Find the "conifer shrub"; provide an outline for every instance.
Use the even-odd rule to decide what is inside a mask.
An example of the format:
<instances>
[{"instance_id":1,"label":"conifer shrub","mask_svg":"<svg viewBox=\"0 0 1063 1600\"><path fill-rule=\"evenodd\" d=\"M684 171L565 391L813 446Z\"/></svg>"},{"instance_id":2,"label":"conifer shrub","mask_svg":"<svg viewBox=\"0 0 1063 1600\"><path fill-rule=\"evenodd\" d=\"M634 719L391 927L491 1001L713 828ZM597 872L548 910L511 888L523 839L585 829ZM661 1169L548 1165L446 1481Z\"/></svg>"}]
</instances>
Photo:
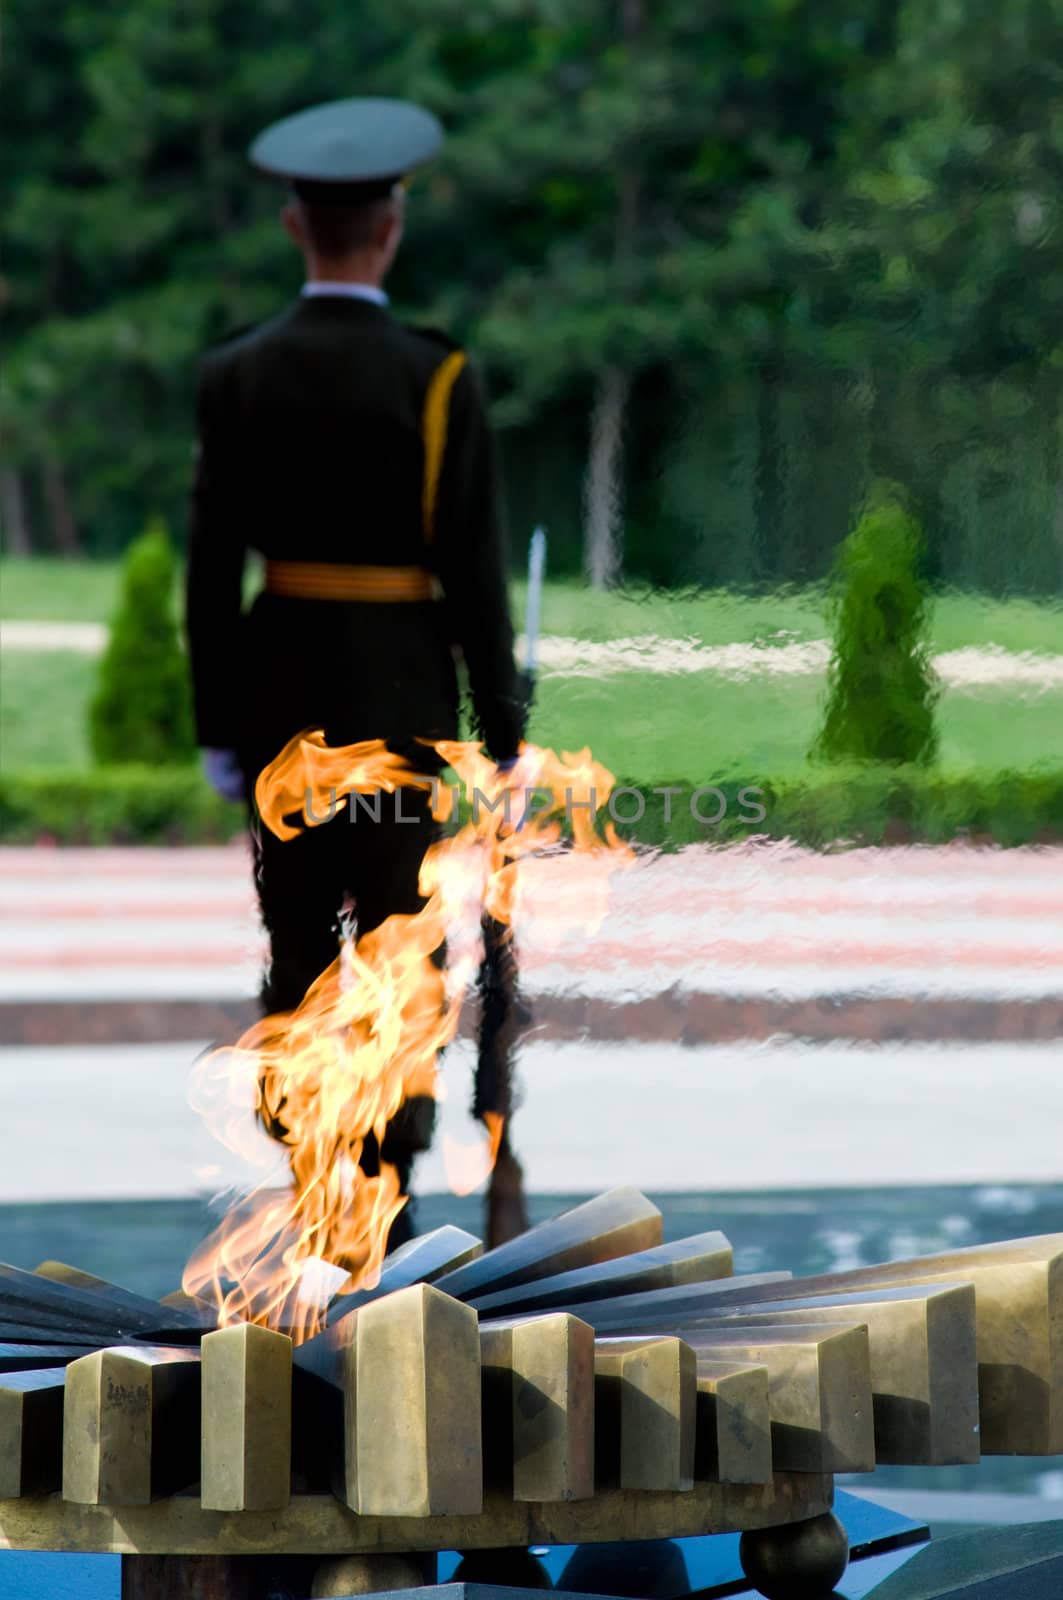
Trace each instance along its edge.
<instances>
[{"instance_id":1,"label":"conifer shrub","mask_svg":"<svg viewBox=\"0 0 1063 1600\"><path fill-rule=\"evenodd\" d=\"M195 745L187 667L179 640L173 602L176 570L174 553L164 524L156 519L130 547L124 563L120 599L112 623L108 645L100 663L97 689L89 708L91 750L97 764L142 763L152 765L186 764L194 758Z\"/></svg>"},{"instance_id":2,"label":"conifer shrub","mask_svg":"<svg viewBox=\"0 0 1063 1600\"><path fill-rule=\"evenodd\" d=\"M830 609L834 638L824 718L812 755L824 760L925 764L933 759L937 746L934 712L938 691L928 657L929 594L920 572L925 543L918 522L893 498L868 507L842 545L835 562Z\"/></svg>"}]
</instances>

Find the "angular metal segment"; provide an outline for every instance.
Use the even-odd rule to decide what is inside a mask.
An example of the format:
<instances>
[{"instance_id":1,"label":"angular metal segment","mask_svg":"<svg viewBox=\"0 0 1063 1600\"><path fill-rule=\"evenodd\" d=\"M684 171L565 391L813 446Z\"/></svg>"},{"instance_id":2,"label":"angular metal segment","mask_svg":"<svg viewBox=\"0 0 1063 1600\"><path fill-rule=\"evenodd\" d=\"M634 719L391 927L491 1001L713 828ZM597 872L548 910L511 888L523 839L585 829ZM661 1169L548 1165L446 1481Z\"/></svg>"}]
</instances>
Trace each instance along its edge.
<instances>
[{"instance_id":1,"label":"angular metal segment","mask_svg":"<svg viewBox=\"0 0 1063 1600\"><path fill-rule=\"evenodd\" d=\"M975 1291L981 1454L1053 1455L1063 1452L1063 1233L950 1252L938 1256L866 1269L869 1283L882 1286L932 1282L971 1282Z\"/></svg>"},{"instance_id":2,"label":"angular metal segment","mask_svg":"<svg viewBox=\"0 0 1063 1600\"><path fill-rule=\"evenodd\" d=\"M771 1483L773 1474L769 1376L766 1366L703 1358L697 1360L697 1390L695 1476L698 1481L759 1484Z\"/></svg>"},{"instance_id":3,"label":"angular metal segment","mask_svg":"<svg viewBox=\"0 0 1063 1600\"><path fill-rule=\"evenodd\" d=\"M743 1325L779 1326L789 1323L837 1322L843 1315L868 1325L875 1429L875 1459L882 1464L927 1465L972 1464L979 1460L978 1375L975 1342L975 1291L969 1284L867 1291L743 1305L740 1314ZM737 1315L731 1306L723 1321Z\"/></svg>"},{"instance_id":4,"label":"angular metal segment","mask_svg":"<svg viewBox=\"0 0 1063 1600\"><path fill-rule=\"evenodd\" d=\"M77 1348L80 1355L109 1342L108 1338L99 1331L87 1332L66 1328L42 1327L36 1322L16 1322L0 1319L0 1350L31 1349L36 1346L42 1348L57 1346L63 1348ZM32 1361L20 1363L26 1365L38 1364Z\"/></svg>"},{"instance_id":5,"label":"angular metal segment","mask_svg":"<svg viewBox=\"0 0 1063 1600\"><path fill-rule=\"evenodd\" d=\"M160 1312L157 1304L125 1290L97 1290L78 1287L0 1262L0 1303L7 1321L19 1320L47 1329L96 1333L113 1340L133 1335L155 1338L163 1330L170 1333L171 1316Z\"/></svg>"},{"instance_id":6,"label":"angular metal segment","mask_svg":"<svg viewBox=\"0 0 1063 1600\"><path fill-rule=\"evenodd\" d=\"M1052 1234L971 1247L912 1259L794 1281L793 1294L802 1295L942 1283L974 1283L976 1293L976 1321L982 1454L1055 1454L1063 1452L1063 1234Z\"/></svg>"},{"instance_id":7,"label":"angular metal segment","mask_svg":"<svg viewBox=\"0 0 1063 1600\"><path fill-rule=\"evenodd\" d=\"M665 1336L599 1340L594 1348L596 1481L600 1486L634 1490L685 1492L693 1488L697 1381L695 1352L678 1337Z\"/></svg>"},{"instance_id":8,"label":"angular metal segment","mask_svg":"<svg viewBox=\"0 0 1063 1600\"><path fill-rule=\"evenodd\" d=\"M210 1333L202 1340L201 1502L204 1508L222 1511L281 1510L289 1504L291 1479L292 1407L292 1346L288 1336L257 1326L244 1323Z\"/></svg>"},{"instance_id":9,"label":"angular metal segment","mask_svg":"<svg viewBox=\"0 0 1063 1600\"><path fill-rule=\"evenodd\" d=\"M774 1467L795 1471L858 1472L874 1470L875 1462L869 1343L866 1326L844 1323L771 1327L744 1326L736 1322L683 1330L682 1335L696 1349L699 1359L738 1361L767 1367Z\"/></svg>"},{"instance_id":10,"label":"angular metal segment","mask_svg":"<svg viewBox=\"0 0 1063 1600\"><path fill-rule=\"evenodd\" d=\"M444 1273L480 1256L484 1247L479 1239L457 1227L448 1225L413 1239L386 1258L377 1288L336 1297L329 1305L327 1328L295 1349L293 1359L297 1368L338 1387L342 1384L346 1349L354 1335L354 1317L358 1309L399 1290L421 1282L432 1282Z\"/></svg>"},{"instance_id":11,"label":"angular metal segment","mask_svg":"<svg viewBox=\"0 0 1063 1600\"><path fill-rule=\"evenodd\" d=\"M67 1261L41 1261L34 1268L34 1278L45 1278L51 1283L61 1283L71 1290L83 1290L112 1306L120 1318L125 1311L137 1320L142 1336L154 1339L177 1330L186 1330L190 1339L199 1328L216 1328L216 1318L213 1308L182 1293L168 1294L156 1304L131 1290L123 1290L121 1283L111 1283L77 1267L67 1266ZM158 1306L169 1307L161 1315Z\"/></svg>"},{"instance_id":12,"label":"angular metal segment","mask_svg":"<svg viewBox=\"0 0 1063 1600\"><path fill-rule=\"evenodd\" d=\"M767 1272L734 1278L730 1277L598 1300L579 1300L567 1304L564 1309L590 1323L598 1335L675 1332L684 1320L691 1321L732 1297L735 1286L757 1291L755 1298L759 1299L792 1280L788 1272Z\"/></svg>"},{"instance_id":13,"label":"angular metal segment","mask_svg":"<svg viewBox=\"0 0 1063 1600\"><path fill-rule=\"evenodd\" d=\"M563 1308L567 1303L586 1302L729 1277L733 1274L733 1253L729 1240L716 1230L559 1274L525 1285L467 1299L482 1316Z\"/></svg>"},{"instance_id":14,"label":"angular metal segment","mask_svg":"<svg viewBox=\"0 0 1063 1600\"><path fill-rule=\"evenodd\" d=\"M588 1325L564 1313L553 1313L520 1323L494 1324L480 1331L485 1481L489 1488L508 1491L516 1501L548 1502L583 1499L593 1496L595 1483L594 1334Z\"/></svg>"},{"instance_id":15,"label":"angular metal segment","mask_svg":"<svg viewBox=\"0 0 1063 1600\"><path fill-rule=\"evenodd\" d=\"M437 1287L449 1295L466 1300L642 1250L662 1242L662 1221L660 1211L636 1189L624 1187L602 1194L528 1231L437 1280Z\"/></svg>"},{"instance_id":16,"label":"angular metal segment","mask_svg":"<svg viewBox=\"0 0 1063 1600\"><path fill-rule=\"evenodd\" d=\"M0 1379L0 1500L49 1494L58 1489L61 1481L64 1374L60 1369L14 1372Z\"/></svg>"},{"instance_id":17,"label":"angular metal segment","mask_svg":"<svg viewBox=\"0 0 1063 1600\"><path fill-rule=\"evenodd\" d=\"M13 1342L0 1342L0 1374L47 1368L64 1367L72 1361L85 1355L92 1345Z\"/></svg>"},{"instance_id":18,"label":"angular metal segment","mask_svg":"<svg viewBox=\"0 0 1063 1600\"><path fill-rule=\"evenodd\" d=\"M90 1290L113 1290L115 1286L110 1285L108 1281L63 1262L50 1258L42 1261L33 1269L34 1275L42 1277L74 1287Z\"/></svg>"},{"instance_id":19,"label":"angular metal segment","mask_svg":"<svg viewBox=\"0 0 1063 1600\"><path fill-rule=\"evenodd\" d=\"M100 1294L119 1311L125 1308L141 1321L153 1319L154 1325L149 1331L152 1337L158 1337L159 1331L171 1331L176 1328L215 1327L216 1319L212 1311L201 1302L196 1302L181 1292L161 1299L157 1304L169 1308L163 1315L154 1309L155 1303L118 1285L63 1262L47 1258L33 1269L34 1275L73 1288Z\"/></svg>"},{"instance_id":20,"label":"angular metal segment","mask_svg":"<svg viewBox=\"0 0 1063 1600\"><path fill-rule=\"evenodd\" d=\"M347 1504L361 1515L421 1517L480 1513L483 1502L480 1347L476 1313L432 1286L418 1284L373 1302L355 1313L353 1336L344 1351L344 1492Z\"/></svg>"},{"instance_id":21,"label":"angular metal segment","mask_svg":"<svg viewBox=\"0 0 1063 1600\"><path fill-rule=\"evenodd\" d=\"M159 1302L161 1306L171 1308L186 1314L196 1325L208 1330L212 1330L217 1327L217 1309L204 1300L178 1289L161 1297Z\"/></svg>"},{"instance_id":22,"label":"angular metal segment","mask_svg":"<svg viewBox=\"0 0 1063 1600\"><path fill-rule=\"evenodd\" d=\"M479 1238L453 1225L445 1225L427 1234L415 1237L397 1249L385 1259L378 1284L374 1287L336 1296L329 1305L329 1324L334 1325L341 1316L397 1290L419 1282L430 1283L482 1256L483 1244Z\"/></svg>"},{"instance_id":23,"label":"angular metal segment","mask_svg":"<svg viewBox=\"0 0 1063 1600\"><path fill-rule=\"evenodd\" d=\"M64 1404L62 1493L65 1500L87 1505L147 1505L153 1497L195 1482L199 1472L200 1408L200 1352L169 1348L118 1346L97 1351L71 1363L67 1369Z\"/></svg>"}]
</instances>

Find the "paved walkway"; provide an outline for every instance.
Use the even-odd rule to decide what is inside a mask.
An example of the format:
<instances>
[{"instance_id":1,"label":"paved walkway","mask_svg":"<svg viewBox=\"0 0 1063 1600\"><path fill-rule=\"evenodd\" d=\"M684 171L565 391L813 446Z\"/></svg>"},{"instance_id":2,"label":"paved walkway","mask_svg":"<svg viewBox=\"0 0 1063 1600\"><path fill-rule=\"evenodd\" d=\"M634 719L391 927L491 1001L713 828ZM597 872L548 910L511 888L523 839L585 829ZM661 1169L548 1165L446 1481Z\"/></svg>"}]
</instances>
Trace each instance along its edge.
<instances>
[{"instance_id":1,"label":"paved walkway","mask_svg":"<svg viewBox=\"0 0 1063 1600\"><path fill-rule=\"evenodd\" d=\"M692 639L677 639L648 634L595 642L562 635L544 635L538 646L539 669L544 676L609 676L627 671L676 675L712 673L740 681L751 677L823 674L829 662L832 647L827 639L761 645L747 641L715 646ZM1042 689L1063 689L1063 655L1010 651L994 644L942 652L932 658L940 680L950 688L980 689L991 685ZM13 620L0 622L0 649L14 651L69 651L96 657L105 649L108 633L106 624ZM523 660L524 640L518 639L518 649Z\"/></svg>"},{"instance_id":2,"label":"paved walkway","mask_svg":"<svg viewBox=\"0 0 1063 1600\"><path fill-rule=\"evenodd\" d=\"M529 865L519 920L522 966L536 1024L519 1057L527 1097L519 1115L519 1145L531 1185L539 1191L594 1190L634 1174L648 1189L734 1189L815 1185L1053 1181L1063 1177L1063 1085L1057 1040L1063 1037L1063 849L902 848L825 854L772 843L650 857L604 881L574 855ZM0 1089L7 1112L0 1198L181 1195L243 1182L276 1159L273 1147L253 1137L239 1158L213 1144L187 1104L189 1067L205 1043L248 1014L261 954L244 847L186 850L0 851ZM470 1046L462 1041L447 1054L443 1134L422 1170L422 1190L446 1189L447 1140L469 1147Z\"/></svg>"},{"instance_id":3,"label":"paved walkway","mask_svg":"<svg viewBox=\"0 0 1063 1600\"><path fill-rule=\"evenodd\" d=\"M523 1099L513 1127L529 1190L540 1193L589 1193L632 1180L649 1191L691 1192L905 1185L1051 1183L1063 1180L1063 1082L1057 1045L815 1046L778 1042L687 1048L672 1044L529 1043L518 1057ZM153 1045L0 1049L0 1089L5 1109L5 1157L0 1169L0 1202L192 1196L254 1181L284 1179L277 1148L256 1131L250 1111L238 1125L239 1155L216 1143L189 1104L189 1072L205 1041ZM461 1042L446 1053L440 1127L433 1149L418 1164L417 1186L424 1193L446 1192L455 1177L470 1188L482 1166L482 1134L469 1116L473 1052Z\"/></svg>"},{"instance_id":4,"label":"paved walkway","mask_svg":"<svg viewBox=\"0 0 1063 1600\"><path fill-rule=\"evenodd\" d=\"M810 1040L1022 1041L1063 1038L1063 849L895 848L824 855L779 843L720 848L694 847L604 875L599 864L573 856L527 863L517 924L522 977L537 1037L717 1043L785 1036ZM243 845L219 849L0 850L0 1043L49 1045L234 1038L251 1019L263 951ZM455 957L473 952L477 920L474 905L450 942ZM473 1008L465 1007L463 1028L475 1027Z\"/></svg>"},{"instance_id":5,"label":"paved walkway","mask_svg":"<svg viewBox=\"0 0 1063 1600\"><path fill-rule=\"evenodd\" d=\"M765 843L718 849L696 846L673 855L650 856L605 878L597 864L572 855L525 864L518 928L523 972L530 991L623 999L664 993L796 997L859 995L1022 999L1063 998L1063 848L1001 850L951 846L856 850L826 855L784 844ZM194 849L7 849L0 852L0 1001L126 999L141 996L208 999L251 995L262 951L245 849L238 846Z\"/></svg>"}]
</instances>

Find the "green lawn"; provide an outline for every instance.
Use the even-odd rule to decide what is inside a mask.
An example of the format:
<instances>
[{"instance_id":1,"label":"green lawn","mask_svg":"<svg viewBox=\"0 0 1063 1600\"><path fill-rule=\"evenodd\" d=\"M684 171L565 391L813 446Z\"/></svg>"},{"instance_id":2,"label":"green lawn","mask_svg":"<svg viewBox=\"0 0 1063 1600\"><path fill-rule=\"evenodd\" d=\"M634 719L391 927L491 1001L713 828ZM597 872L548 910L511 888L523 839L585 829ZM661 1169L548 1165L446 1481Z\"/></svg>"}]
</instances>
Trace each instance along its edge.
<instances>
[{"instance_id":1,"label":"green lawn","mask_svg":"<svg viewBox=\"0 0 1063 1600\"><path fill-rule=\"evenodd\" d=\"M70 561L54 558L14 559L0 559L0 619L52 621L109 621L117 607L122 565L114 561ZM260 565L257 559L247 565L246 586L249 598L259 586ZM179 608L181 601L181 577L180 573L174 596L175 607Z\"/></svg>"},{"instance_id":2,"label":"green lawn","mask_svg":"<svg viewBox=\"0 0 1063 1600\"><path fill-rule=\"evenodd\" d=\"M812 677L763 679L758 682L729 683L714 677L645 677L626 675L603 681L555 678L542 681L529 735L536 743L571 750L588 743L596 757L618 776L652 780L683 779L711 784L717 777L789 774L804 766L818 727L822 684ZM940 764L949 770L1010 767L1024 770L1063 765L1063 691L1024 698L1013 690L989 689L974 693L945 692L939 708Z\"/></svg>"},{"instance_id":3,"label":"green lawn","mask_svg":"<svg viewBox=\"0 0 1063 1600\"><path fill-rule=\"evenodd\" d=\"M712 644L758 641L785 643L829 636L825 591L814 589L783 589L757 597L722 591L671 593L650 590L596 593L577 582L547 583L542 606L543 632L599 640L643 634L691 638ZM1063 653L1063 606L1018 599L1003 600L950 593L938 596L933 609L930 638L934 651L995 644L1007 650ZM522 625L524 612L524 583L514 584L515 616Z\"/></svg>"},{"instance_id":4,"label":"green lawn","mask_svg":"<svg viewBox=\"0 0 1063 1600\"><path fill-rule=\"evenodd\" d=\"M47 558L29 560L8 558L0 561L0 618L57 621L105 621L111 616L117 599L120 567L116 562L78 562Z\"/></svg>"},{"instance_id":5,"label":"green lawn","mask_svg":"<svg viewBox=\"0 0 1063 1600\"><path fill-rule=\"evenodd\" d=\"M548 583L543 598L542 623L544 632L600 640L639 634L694 638L710 643L822 638L828 633L823 593L817 589L783 590L754 598L725 591L680 594L643 590L595 594L575 580ZM107 620L116 605L119 569L116 563L0 559L0 617L57 621ZM1063 607L1057 604L945 594L937 599L932 620L932 645L937 650L994 643L1008 650L1063 653ZM524 585L514 584L515 616L523 624Z\"/></svg>"},{"instance_id":6,"label":"green lawn","mask_svg":"<svg viewBox=\"0 0 1063 1600\"><path fill-rule=\"evenodd\" d=\"M607 679L548 678L541 681L529 735L538 743L561 749L577 749L586 744L615 774L649 780L678 778L707 783L724 774L782 774L802 766L818 722L822 682L810 676L732 683L715 676L623 675ZM74 654L9 652L3 657L0 703L0 761L4 767L77 767L87 763L86 710L95 682L95 661ZM1023 769L1063 763L1063 691L1025 697L1013 690L945 693L940 709L941 763L950 769L1009 766Z\"/></svg>"},{"instance_id":7,"label":"green lawn","mask_svg":"<svg viewBox=\"0 0 1063 1600\"><path fill-rule=\"evenodd\" d=\"M538 743L571 750L587 744L616 774L650 781L677 778L708 783L725 774L781 774L801 768L817 728L823 683L812 676L730 682L716 675L624 674L602 679L548 677L541 682L529 735ZM823 637L826 631L822 594L807 590L753 598L728 594L595 594L568 582L548 584L543 603L543 631L600 640L634 634L692 637L712 643ZM68 653L9 651L0 663L0 760L4 767L77 767L89 761L84 723L98 668L93 659ZM940 708L941 765L950 769L1055 766L1063 763L1063 692L1031 693L1004 688L945 693ZM103 620L114 607L118 569L114 564L8 561L0 563L0 615L41 620ZM936 650L994 643L1010 650L1063 651L1060 609L1047 605L945 595L936 605L933 635ZM523 596L517 592L517 615L523 615Z\"/></svg>"},{"instance_id":8,"label":"green lawn","mask_svg":"<svg viewBox=\"0 0 1063 1600\"><path fill-rule=\"evenodd\" d=\"M79 767L88 764L87 707L95 686L96 661L70 652L11 652L0 657L0 766L8 770L24 767Z\"/></svg>"}]
</instances>

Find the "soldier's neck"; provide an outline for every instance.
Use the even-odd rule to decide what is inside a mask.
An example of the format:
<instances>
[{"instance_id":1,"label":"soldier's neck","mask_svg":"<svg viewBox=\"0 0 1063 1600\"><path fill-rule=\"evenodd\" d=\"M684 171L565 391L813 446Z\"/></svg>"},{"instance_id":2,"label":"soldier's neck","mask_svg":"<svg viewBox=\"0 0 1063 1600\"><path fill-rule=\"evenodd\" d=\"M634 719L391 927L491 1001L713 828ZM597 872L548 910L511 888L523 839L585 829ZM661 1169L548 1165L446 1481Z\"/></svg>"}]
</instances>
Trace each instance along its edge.
<instances>
[{"instance_id":1,"label":"soldier's neck","mask_svg":"<svg viewBox=\"0 0 1063 1600\"><path fill-rule=\"evenodd\" d=\"M306 266L306 278L308 283L321 282L358 284L382 288L386 274L386 267L382 262L367 255L331 260L308 254L305 258Z\"/></svg>"}]
</instances>

